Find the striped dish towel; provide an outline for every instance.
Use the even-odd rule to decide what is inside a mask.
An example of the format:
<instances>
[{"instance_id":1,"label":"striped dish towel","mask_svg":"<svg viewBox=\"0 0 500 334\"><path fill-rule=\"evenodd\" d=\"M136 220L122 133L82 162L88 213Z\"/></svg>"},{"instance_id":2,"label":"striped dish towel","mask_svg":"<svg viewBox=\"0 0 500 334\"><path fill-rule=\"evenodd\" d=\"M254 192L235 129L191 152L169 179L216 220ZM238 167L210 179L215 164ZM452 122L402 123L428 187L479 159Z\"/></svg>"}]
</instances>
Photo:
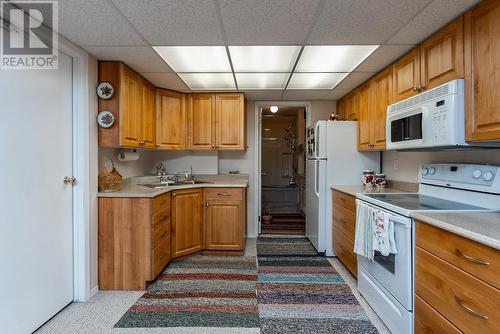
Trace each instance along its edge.
<instances>
[{"instance_id":1,"label":"striped dish towel","mask_svg":"<svg viewBox=\"0 0 500 334\"><path fill-rule=\"evenodd\" d=\"M356 200L356 225L354 245L354 252L372 261L373 261L374 257L373 242L373 218L376 211L362 201Z\"/></svg>"}]
</instances>

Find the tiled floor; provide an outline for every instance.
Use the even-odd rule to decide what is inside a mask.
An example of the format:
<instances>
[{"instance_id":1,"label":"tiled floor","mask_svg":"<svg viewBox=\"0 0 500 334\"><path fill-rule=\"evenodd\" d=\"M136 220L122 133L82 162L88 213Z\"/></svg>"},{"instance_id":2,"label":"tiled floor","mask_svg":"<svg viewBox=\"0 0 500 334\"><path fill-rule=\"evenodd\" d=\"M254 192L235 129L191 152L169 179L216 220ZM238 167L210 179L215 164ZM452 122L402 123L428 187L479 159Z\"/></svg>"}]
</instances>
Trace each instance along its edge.
<instances>
[{"instance_id":1,"label":"tiled floor","mask_svg":"<svg viewBox=\"0 0 500 334\"><path fill-rule=\"evenodd\" d=\"M86 303L73 303L68 306L36 332L38 334L66 334L70 333L75 334L143 334L148 333L157 334L213 334L255 334L259 333L259 329L237 328L136 328L123 329L113 328L114 324L118 321L130 306L144 293L143 291L131 292L101 291ZM386 328L370 307L366 303L361 295L357 292L355 280L351 275L336 258L328 259L341 275L351 288L372 321L381 334L390 334ZM245 252L245 256L256 256L256 239L248 239Z\"/></svg>"}]
</instances>

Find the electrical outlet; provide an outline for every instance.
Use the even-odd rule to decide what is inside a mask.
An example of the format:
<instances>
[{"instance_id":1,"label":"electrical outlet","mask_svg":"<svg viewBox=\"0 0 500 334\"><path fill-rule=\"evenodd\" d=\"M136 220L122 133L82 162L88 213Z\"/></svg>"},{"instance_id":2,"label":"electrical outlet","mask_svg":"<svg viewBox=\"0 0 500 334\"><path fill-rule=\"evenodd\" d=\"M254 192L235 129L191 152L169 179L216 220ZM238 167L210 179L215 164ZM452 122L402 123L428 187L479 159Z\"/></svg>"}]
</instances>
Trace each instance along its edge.
<instances>
[{"instance_id":1,"label":"electrical outlet","mask_svg":"<svg viewBox=\"0 0 500 334\"><path fill-rule=\"evenodd\" d=\"M396 159L395 158L393 168L394 170L398 170L399 168L399 161L400 160Z\"/></svg>"}]
</instances>

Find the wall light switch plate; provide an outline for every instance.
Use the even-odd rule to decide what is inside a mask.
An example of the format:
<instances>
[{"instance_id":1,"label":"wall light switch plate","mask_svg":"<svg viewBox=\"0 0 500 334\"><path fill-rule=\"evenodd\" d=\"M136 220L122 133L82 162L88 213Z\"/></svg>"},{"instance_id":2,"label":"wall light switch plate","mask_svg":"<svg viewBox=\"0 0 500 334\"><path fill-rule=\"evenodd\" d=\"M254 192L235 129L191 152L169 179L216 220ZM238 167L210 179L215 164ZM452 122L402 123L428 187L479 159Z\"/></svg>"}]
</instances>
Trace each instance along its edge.
<instances>
[{"instance_id":1,"label":"wall light switch plate","mask_svg":"<svg viewBox=\"0 0 500 334\"><path fill-rule=\"evenodd\" d=\"M393 168L394 170L398 170L399 168L399 161L400 160L396 159L395 158Z\"/></svg>"}]
</instances>

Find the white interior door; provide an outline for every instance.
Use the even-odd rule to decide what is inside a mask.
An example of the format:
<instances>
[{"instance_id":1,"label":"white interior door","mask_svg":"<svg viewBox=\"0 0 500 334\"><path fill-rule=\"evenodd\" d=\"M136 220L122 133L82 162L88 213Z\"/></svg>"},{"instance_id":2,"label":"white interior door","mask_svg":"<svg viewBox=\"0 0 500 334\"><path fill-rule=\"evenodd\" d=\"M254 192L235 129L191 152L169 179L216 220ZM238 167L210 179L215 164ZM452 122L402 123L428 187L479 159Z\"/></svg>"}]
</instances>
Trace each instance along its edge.
<instances>
[{"instance_id":1,"label":"white interior door","mask_svg":"<svg viewBox=\"0 0 500 334\"><path fill-rule=\"evenodd\" d=\"M0 140L2 144L2 152L0 156L0 176L3 180L0 190L0 261L1 265L0 282L0 333L31 333L73 300L73 186L62 183L65 176L72 176L73 119L72 110L72 58L59 52L59 70L0 70Z\"/></svg>"}]
</instances>

